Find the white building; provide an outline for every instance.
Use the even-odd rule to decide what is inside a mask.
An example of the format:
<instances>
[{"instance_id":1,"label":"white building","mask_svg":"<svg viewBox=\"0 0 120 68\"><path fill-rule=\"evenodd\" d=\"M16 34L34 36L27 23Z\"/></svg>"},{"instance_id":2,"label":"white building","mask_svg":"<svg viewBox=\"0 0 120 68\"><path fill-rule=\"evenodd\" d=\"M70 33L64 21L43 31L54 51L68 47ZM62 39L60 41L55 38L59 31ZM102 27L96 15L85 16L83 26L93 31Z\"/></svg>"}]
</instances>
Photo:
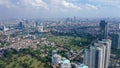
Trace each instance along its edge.
<instances>
[{"instance_id":1,"label":"white building","mask_svg":"<svg viewBox=\"0 0 120 68\"><path fill-rule=\"evenodd\" d=\"M110 57L111 47L111 40L107 39L103 39L102 41L98 41L98 42L93 45L95 46L90 46L89 48L85 50L84 57L84 64L88 66L90 68L108 68L109 61Z\"/></svg>"},{"instance_id":2,"label":"white building","mask_svg":"<svg viewBox=\"0 0 120 68\"><path fill-rule=\"evenodd\" d=\"M37 26L38 30L38 32L44 32L44 26L42 24L39 26Z\"/></svg>"},{"instance_id":3,"label":"white building","mask_svg":"<svg viewBox=\"0 0 120 68\"><path fill-rule=\"evenodd\" d=\"M61 60L61 56L57 54L54 54L52 57L52 63L53 65L57 65L60 64Z\"/></svg>"},{"instance_id":4,"label":"white building","mask_svg":"<svg viewBox=\"0 0 120 68\"><path fill-rule=\"evenodd\" d=\"M64 57L61 61L61 68L71 68L71 64L69 60L65 58Z\"/></svg>"},{"instance_id":5,"label":"white building","mask_svg":"<svg viewBox=\"0 0 120 68\"><path fill-rule=\"evenodd\" d=\"M80 68L89 68L89 67L83 64L81 64L77 67Z\"/></svg>"}]
</instances>

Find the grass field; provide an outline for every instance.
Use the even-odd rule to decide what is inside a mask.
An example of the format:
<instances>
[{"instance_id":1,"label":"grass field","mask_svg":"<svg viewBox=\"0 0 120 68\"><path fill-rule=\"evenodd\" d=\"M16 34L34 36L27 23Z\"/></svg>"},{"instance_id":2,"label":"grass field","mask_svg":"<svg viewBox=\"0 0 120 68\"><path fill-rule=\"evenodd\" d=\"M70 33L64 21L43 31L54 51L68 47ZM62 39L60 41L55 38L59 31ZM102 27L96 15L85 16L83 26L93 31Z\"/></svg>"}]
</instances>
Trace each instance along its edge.
<instances>
[{"instance_id":1,"label":"grass field","mask_svg":"<svg viewBox=\"0 0 120 68\"><path fill-rule=\"evenodd\" d=\"M48 41L53 42L55 42L57 44L63 45L63 47L66 47L74 50L78 50L82 47L86 45L87 41L87 39L78 37L66 36L51 36L53 37L49 37L48 40Z\"/></svg>"}]
</instances>

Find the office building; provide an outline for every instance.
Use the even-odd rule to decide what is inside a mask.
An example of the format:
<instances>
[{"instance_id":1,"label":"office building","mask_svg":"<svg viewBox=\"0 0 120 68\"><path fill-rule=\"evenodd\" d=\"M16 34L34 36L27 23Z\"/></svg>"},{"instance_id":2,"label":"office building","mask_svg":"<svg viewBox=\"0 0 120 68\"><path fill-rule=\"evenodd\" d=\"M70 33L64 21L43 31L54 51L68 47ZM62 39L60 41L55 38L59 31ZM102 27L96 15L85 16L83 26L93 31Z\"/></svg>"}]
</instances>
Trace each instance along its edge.
<instances>
[{"instance_id":1,"label":"office building","mask_svg":"<svg viewBox=\"0 0 120 68\"><path fill-rule=\"evenodd\" d=\"M35 27L38 27L39 25L39 23L37 22L35 22Z\"/></svg>"},{"instance_id":2,"label":"office building","mask_svg":"<svg viewBox=\"0 0 120 68\"><path fill-rule=\"evenodd\" d=\"M111 47L111 40L107 39L103 39L102 41L98 41L97 43L94 43L94 45L89 47L90 48L85 49L84 58L84 64L88 66L90 68L108 68L109 61L110 57Z\"/></svg>"},{"instance_id":3,"label":"office building","mask_svg":"<svg viewBox=\"0 0 120 68\"><path fill-rule=\"evenodd\" d=\"M42 24L39 26L37 26L38 30L38 32L44 32L44 26Z\"/></svg>"},{"instance_id":4,"label":"office building","mask_svg":"<svg viewBox=\"0 0 120 68\"><path fill-rule=\"evenodd\" d=\"M101 21L99 27L100 25L100 40L105 39L109 38L108 37L108 23L103 20Z\"/></svg>"},{"instance_id":5,"label":"office building","mask_svg":"<svg viewBox=\"0 0 120 68\"><path fill-rule=\"evenodd\" d=\"M104 44L106 46L105 59L105 63L104 68L108 68L110 58L111 50L111 40L109 39L104 39L101 41L99 41L99 43Z\"/></svg>"},{"instance_id":6,"label":"office building","mask_svg":"<svg viewBox=\"0 0 120 68\"><path fill-rule=\"evenodd\" d=\"M101 63L105 60L101 59L105 57L103 56L105 55L104 50L105 51L104 48L106 48L102 45L100 46L92 46L88 49L85 50L85 54L84 58L85 56L84 60L84 64L88 66L90 68L104 68L104 65ZM103 53L104 53L103 55L102 53Z\"/></svg>"},{"instance_id":7,"label":"office building","mask_svg":"<svg viewBox=\"0 0 120 68\"><path fill-rule=\"evenodd\" d=\"M8 31L10 29L5 26L3 26L3 31Z\"/></svg>"},{"instance_id":8,"label":"office building","mask_svg":"<svg viewBox=\"0 0 120 68\"><path fill-rule=\"evenodd\" d=\"M116 49L120 49L120 33L115 33L111 35L112 39L112 48Z\"/></svg>"},{"instance_id":9,"label":"office building","mask_svg":"<svg viewBox=\"0 0 120 68\"><path fill-rule=\"evenodd\" d=\"M23 22L19 22L18 26L16 27L19 29L24 29L25 26L24 26Z\"/></svg>"}]
</instances>

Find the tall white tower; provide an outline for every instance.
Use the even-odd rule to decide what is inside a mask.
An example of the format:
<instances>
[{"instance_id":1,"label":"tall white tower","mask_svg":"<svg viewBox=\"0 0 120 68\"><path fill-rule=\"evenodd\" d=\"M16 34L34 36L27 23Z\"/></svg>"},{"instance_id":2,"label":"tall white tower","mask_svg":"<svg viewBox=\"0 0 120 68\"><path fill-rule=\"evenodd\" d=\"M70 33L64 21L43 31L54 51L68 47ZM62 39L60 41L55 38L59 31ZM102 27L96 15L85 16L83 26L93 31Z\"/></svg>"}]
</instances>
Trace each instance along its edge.
<instances>
[{"instance_id":1,"label":"tall white tower","mask_svg":"<svg viewBox=\"0 0 120 68\"><path fill-rule=\"evenodd\" d=\"M84 64L88 66L90 68L108 68L109 61L110 57L111 47L111 40L107 39L104 39L101 41L96 42L98 43L94 43L94 45L89 47L89 48L85 50L84 57Z\"/></svg>"}]
</instances>

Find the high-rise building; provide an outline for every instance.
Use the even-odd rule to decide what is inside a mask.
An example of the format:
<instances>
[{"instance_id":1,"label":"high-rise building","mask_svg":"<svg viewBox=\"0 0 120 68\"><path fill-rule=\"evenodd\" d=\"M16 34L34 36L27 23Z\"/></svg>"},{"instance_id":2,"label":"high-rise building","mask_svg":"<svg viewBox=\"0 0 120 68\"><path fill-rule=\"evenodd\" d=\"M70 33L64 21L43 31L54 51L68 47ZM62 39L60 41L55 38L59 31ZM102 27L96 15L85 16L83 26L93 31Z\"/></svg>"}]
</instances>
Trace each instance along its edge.
<instances>
[{"instance_id":1,"label":"high-rise building","mask_svg":"<svg viewBox=\"0 0 120 68\"><path fill-rule=\"evenodd\" d=\"M64 57L61 61L61 66L59 67L64 68L71 68L71 64L69 60L65 58Z\"/></svg>"},{"instance_id":2,"label":"high-rise building","mask_svg":"<svg viewBox=\"0 0 120 68\"><path fill-rule=\"evenodd\" d=\"M6 31L10 29L5 26L3 26L3 31Z\"/></svg>"},{"instance_id":3,"label":"high-rise building","mask_svg":"<svg viewBox=\"0 0 120 68\"><path fill-rule=\"evenodd\" d=\"M115 33L111 35L112 39L112 48L119 49L120 49L120 33Z\"/></svg>"},{"instance_id":4,"label":"high-rise building","mask_svg":"<svg viewBox=\"0 0 120 68\"><path fill-rule=\"evenodd\" d=\"M105 20L102 20L100 23L100 32L101 36L100 34L100 40L105 39L109 38L108 37L108 24L109 23L105 22Z\"/></svg>"},{"instance_id":5,"label":"high-rise building","mask_svg":"<svg viewBox=\"0 0 120 68\"><path fill-rule=\"evenodd\" d=\"M24 27L23 22L19 22L18 26L16 27L19 29L23 29L25 26Z\"/></svg>"},{"instance_id":6,"label":"high-rise building","mask_svg":"<svg viewBox=\"0 0 120 68\"><path fill-rule=\"evenodd\" d=\"M36 28L37 26L38 28L39 24L36 20L35 25Z\"/></svg>"},{"instance_id":7,"label":"high-rise building","mask_svg":"<svg viewBox=\"0 0 120 68\"><path fill-rule=\"evenodd\" d=\"M104 53L104 46L102 45L100 46L91 46L89 49L85 50L85 54L84 63L86 65L90 68L104 68L104 65L101 63L105 60L103 60L105 54L101 54Z\"/></svg>"},{"instance_id":8,"label":"high-rise building","mask_svg":"<svg viewBox=\"0 0 120 68\"><path fill-rule=\"evenodd\" d=\"M109 61L110 57L111 47L111 40L107 39L104 39L101 41L96 42L98 43L94 43L94 46L90 46L89 48L85 50L84 57L84 64L88 66L90 68L108 68Z\"/></svg>"},{"instance_id":9,"label":"high-rise building","mask_svg":"<svg viewBox=\"0 0 120 68\"><path fill-rule=\"evenodd\" d=\"M117 23L116 26L115 26L117 30L120 30L120 23Z\"/></svg>"},{"instance_id":10,"label":"high-rise building","mask_svg":"<svg viewBox=\"0 0 120 68\"><path fill-rule=\"evenodd\" d=\"M42 22L40 26L38 26L38 32L44 32L44 26L42 24Z\"/></svg>"},{"instance_id":11,"label":"high-rise building","mask_svg":"<svg viewBox=\"0 0 120 68\"><path fill-rule=\"evenodd\" d=\"M45 31L44 30L43 24L41 24L41 32Z\"/></svg>"},{"instance_id":12,"label":"high-rise building","mask_svg":"<svg viewBox=\"0 0 120 68\"><path fill-rule=\"evenodd\" d=\"M104 44L106 48L105 51L105 61L104 68L108 68L110 58L111 50L111 40L109 39L104 39L101 41L99 41L100 44Z\"/></svg>"}]
</instances>

